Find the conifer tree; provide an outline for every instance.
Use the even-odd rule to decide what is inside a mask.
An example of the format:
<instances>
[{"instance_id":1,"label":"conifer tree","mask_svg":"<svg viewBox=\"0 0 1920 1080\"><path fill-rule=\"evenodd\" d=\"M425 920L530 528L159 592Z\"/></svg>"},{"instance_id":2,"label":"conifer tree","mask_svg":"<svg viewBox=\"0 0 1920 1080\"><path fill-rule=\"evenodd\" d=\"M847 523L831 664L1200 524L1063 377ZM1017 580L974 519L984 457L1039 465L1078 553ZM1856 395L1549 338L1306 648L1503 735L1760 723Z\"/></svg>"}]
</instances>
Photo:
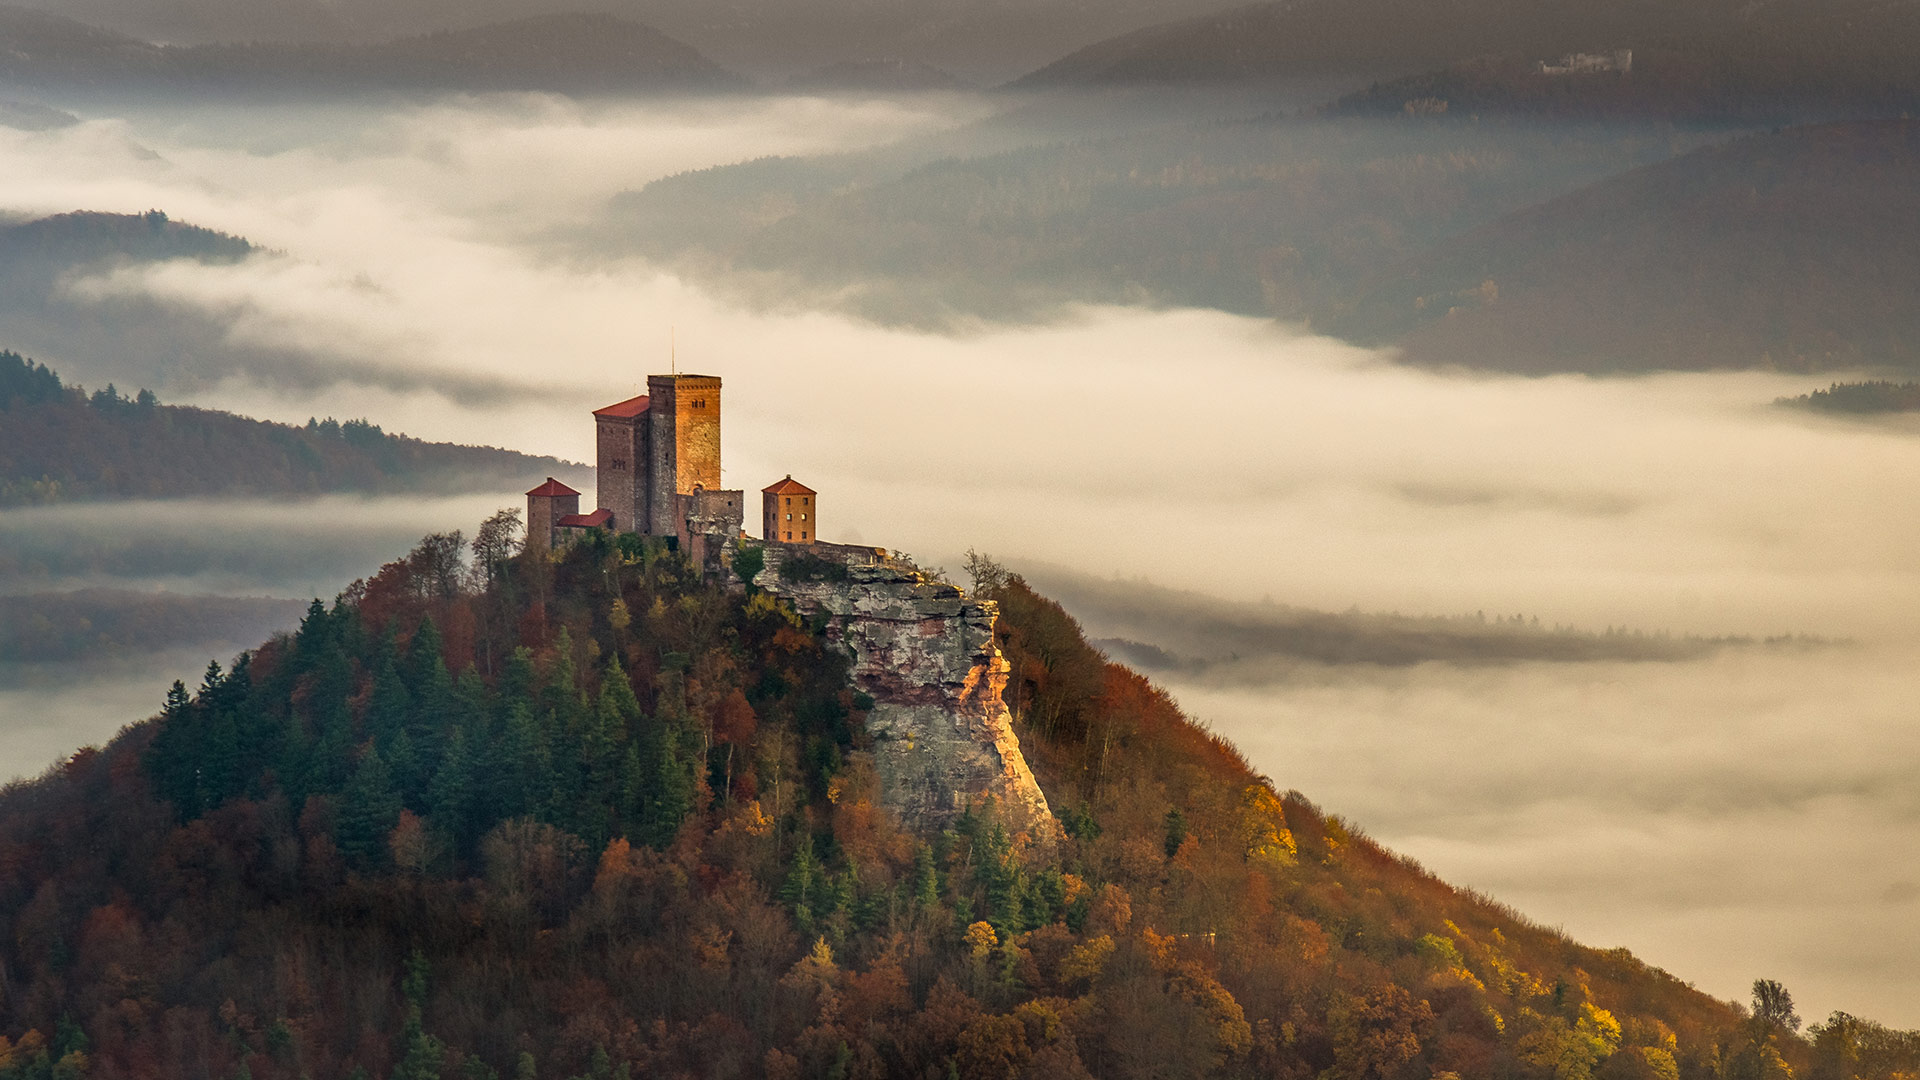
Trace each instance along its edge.
<instances>
[{"instance_id":1,"label":"conifer tree","mask_svg":"<svg viewBox=\"0 0 1920 1080\"><path fill-rule=\"evenodd\" d=\"M513 704L503 727L498 756L502 765L500 782L490 786L500 794L496 814L501 820L540 814L553 785L549 752L541 730L526 701Z\"/></svg>"},{"instance_id":2,"label":"conifer tree","mask_svg":"<svg viewBox=\"0 0 1920 1080\"><path fill-rule=\"evenodd\" d=\"M431 820L452 845L456 856L463 859L469 853L476 838L476 802L479 778L475 774L471 752L465 731L457 726L447 741L445 757L434 776L427 800Z\"/></svg>"},{"instance_id":3,"label":"conifer tree","mask_svg":"<svg viewBox=\"0 0 1920 1080\"><path fill-rule=\"evenodd\" d=\"M373 869L385 864L388 837L399 818L401 802L387 767L376 749L369 746L342 795L336 819L336 842L341 851L363 869Z\"/></svg>"},{"instance_id":4,"label":"conifer tree","mask_svg":"<svg viewBox=\"0 0 1920 1080\"><path fill-rule=\"evenodd\" d=\"M400 674L395 633L390 626L370 664L373 672L372 690L367 713L368 732L380 746L386 746L396 732L406 725L413 707L412 696Z\"/></svg>"}]
</instances>

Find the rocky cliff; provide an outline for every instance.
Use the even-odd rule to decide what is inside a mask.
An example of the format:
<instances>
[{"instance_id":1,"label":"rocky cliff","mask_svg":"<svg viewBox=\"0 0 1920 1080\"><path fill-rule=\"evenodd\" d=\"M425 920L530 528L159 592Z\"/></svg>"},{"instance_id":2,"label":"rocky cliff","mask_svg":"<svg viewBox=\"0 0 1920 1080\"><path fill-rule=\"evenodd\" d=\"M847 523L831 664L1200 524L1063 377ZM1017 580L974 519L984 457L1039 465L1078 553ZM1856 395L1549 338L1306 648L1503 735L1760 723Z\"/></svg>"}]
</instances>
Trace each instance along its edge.
<instances>
[{"instance_id":1,"label":"rocky cliff","mask_svg":"<svg viewBox=\"0 0 1920 1080\"><path fill-rule=\"evenodd\" d=\"M764 565L752 583L791 600L805 615L825 614L827 639L850 654L855 687L875 700L866 720L886 807L911 829L935 829L946 826L970 806L980 808L990 800L1009 828L1042 843L1051 840L1057 828L1046 801L1023 756L1003 696L1009 668L994 640L996 604L967 598L960 590L879 549L833 545L774 545L764 547Z\"/></svg>"}]
</instances>

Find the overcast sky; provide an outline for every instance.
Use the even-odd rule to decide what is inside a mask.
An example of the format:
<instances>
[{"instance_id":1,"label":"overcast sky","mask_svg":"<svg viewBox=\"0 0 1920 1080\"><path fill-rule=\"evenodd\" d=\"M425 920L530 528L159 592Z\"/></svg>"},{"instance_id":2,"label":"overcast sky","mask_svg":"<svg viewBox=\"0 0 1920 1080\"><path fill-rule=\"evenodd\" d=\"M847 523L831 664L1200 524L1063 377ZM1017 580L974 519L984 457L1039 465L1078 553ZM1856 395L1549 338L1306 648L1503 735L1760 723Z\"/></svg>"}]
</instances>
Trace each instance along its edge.
<instances>
[{"instance_id":1,"label":"overcast sky","mask_svg":"<svg viewBox=\"0 0 1920 1080\"><path fill-rule=\"evenodd\" d=\"M1214 313L1089 309L1055 325L925 335L815 311L743 311L640 263L555 259L539 238L586 220L612 194L676 170L760 156L858 147L955 122L975 106L945 102L585 107L544 97L505 97L370 114L253 112L90 120L60 133L0 132L0 209L28 212L161 208L274 249L240 267L165 266L70 282L74 305L135 298L213 320L232 347L184 357L92 356L35 345L65 375L280 419L356 415L416 435L588 458L591 408L636 394L677 336L680 367L725 377L727 482L753 490L789 472L821 491L825 536L898 548L951 567L969 545L1019 565L1150 581L1229 601L1419 613L1525 613L1552 622L1706 633L1812 633L1853 643L1803 650L1734 651L1691 662L1327 668L1173 686L1190 711L1236 738L1262 769L1456 882L1481 888L1597 946L1624 945L1706 990L1734 998L1757 976L1784 980L1811 1018L1835 1008L1920 1027L1920 810L1910 778L1920 766L1915 660L1920 658L1920 431L1809 419L1766 404L1812 381L1756 373L1607 380L1444 377L1284 327ZM488 500L437 507L371 503L364 513L470 529ZM15 721L34 704L0 699Z\"/></svg>"}]
</instances>

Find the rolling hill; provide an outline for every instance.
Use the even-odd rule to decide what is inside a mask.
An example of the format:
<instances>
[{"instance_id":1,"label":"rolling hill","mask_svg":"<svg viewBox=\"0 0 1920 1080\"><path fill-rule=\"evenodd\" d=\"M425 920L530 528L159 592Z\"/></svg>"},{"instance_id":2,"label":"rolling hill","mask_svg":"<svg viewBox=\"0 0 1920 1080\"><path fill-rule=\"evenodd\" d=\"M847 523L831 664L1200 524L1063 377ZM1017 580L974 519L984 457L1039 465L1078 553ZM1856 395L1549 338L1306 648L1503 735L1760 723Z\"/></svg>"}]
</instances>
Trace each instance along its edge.
<instances>
[{"instance_id":1,"label":"rolling hill","mask_svg":"<svg viewBox=\"0 0 1920 1080\"><path fill-rule=\"evenodd\" d=\"M1857 98L1856 107L1899 110L1920 84L1910 59L1920 50L1920 10L1911 4L1878 0L1696 0L1684 3L1635 0L1601 4L1565 0L1280 0L1152 26L1090 45L1014 81L1019 88L1276 79L1328 68L1369 71L1391 78L1491 57L1527 66L1573 53L1627 49L1681 59L1669 66L1706 68L1720 91L1759 103L1842 96Z\"/></svg>"},{"instance_id":2,"label":"rolling hill","mask_svg":"<svg viewBox=\"0 0 1920 1080\"><path fill-rule=\"evenodd\" d=\"M541 90L577 94L723 91L741 88L744 82L685 44L645 24L602 14L541 15L469 29L422 34L374 44L267 42L186 45L154 44L43 12L0 7L0 85L66 93L229 92L314 94L454 90Z\"/></svg>"},{"instance_id":3,"label":"rolling hill","mask_svg":"<svg viewBox=\"0 0 1920 1080\"><path fill-rule=\"evenodd\" d=\"M64 385L57 374L12 352L0 353L0 506L121 498L298 496L326 493L448 492L511 489L549 475L578 475L581 468L558 460L487 447L434 443L386 433L364 421L310 420L305 427L256 420L217 411L161 403L145 390L130 398L109 385L88 395L81 387Z\"/></svg>"},{"instance_id":4,"label":"rolling hill","mask_svg":"<svg viewBox=\"0 0 1920 1080\"><path fill-rule=\"evenodd\" d=\"M101 1076L686 1077L1430 1077L1601 1078L1786 1076L1817 1065L1879 1080L1915 1064L1907 1036L1846 1016L1796 1037L1788 997L1767 986L1752 1017L1619 950L1587 949L1488 899L1450 887L1297 793L1281 791L1138 675L1103 659L1060 608L1012 577L993 586L1021 743L1063 826L1054 837L1010 833L988 805L935 836L904 831L879 810L863 709L830 638L769 594L722 588L656 542L584 542L558 560L520 555L466 575L430 539L281 636L167 695L163 713L0 794L0 913L7 993L0 1066Z\"/></svg>"},{"instance_id":5,"label":"rolling hill","mask_svg":"<svg viewBox=\"0 0 1920 1080\"><path fill-rule=\"evenodd\" d=\"M1326 324L1363 342L1401 344L1411 362L1529 372L1771 367L1800 371L1867 367L1910 372L1920 368L1920 315L1909 301L1920 286L1920 261L1911 242L1912 223L1920 218L1920 122L1888 121L1798 128L1746 137L1638 169L1506 217L1442 244L1361 290L1357 301Z\"/></svg>"}]
</instances>

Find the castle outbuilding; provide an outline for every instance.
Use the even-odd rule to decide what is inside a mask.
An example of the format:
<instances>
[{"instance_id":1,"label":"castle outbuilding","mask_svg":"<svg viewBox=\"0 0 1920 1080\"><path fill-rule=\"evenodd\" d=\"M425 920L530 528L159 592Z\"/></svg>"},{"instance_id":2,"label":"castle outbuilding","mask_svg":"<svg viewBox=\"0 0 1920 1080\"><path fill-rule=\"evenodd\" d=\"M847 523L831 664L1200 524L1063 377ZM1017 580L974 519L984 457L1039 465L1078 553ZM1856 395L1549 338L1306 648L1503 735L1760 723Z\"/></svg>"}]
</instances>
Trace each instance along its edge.
<instances>
[{"instance_id":1,"label":"castle outbuilding","mask_svg":"<svg viewBox=\"0 0 1920 1080\"><path fill-rule=\"evenodd\" d=\"M556 533L562 518L579 516L579 492L551 477L547 477L544 483L528 491L526 546L534 550L546 550L556 545Z\"/></svg>"},{"instance_id":2,"label":"castle outbuilding","mask_svg":"<svg viewBox=\"0 0 1920 1080\"><path fill-rule=\"evenodd\" d=\"M763 489L763 536L766 540L787 543L812 543L818 540L817 492L796 481L788 474L784 479Z\"/></svg>"}]
</instances>

